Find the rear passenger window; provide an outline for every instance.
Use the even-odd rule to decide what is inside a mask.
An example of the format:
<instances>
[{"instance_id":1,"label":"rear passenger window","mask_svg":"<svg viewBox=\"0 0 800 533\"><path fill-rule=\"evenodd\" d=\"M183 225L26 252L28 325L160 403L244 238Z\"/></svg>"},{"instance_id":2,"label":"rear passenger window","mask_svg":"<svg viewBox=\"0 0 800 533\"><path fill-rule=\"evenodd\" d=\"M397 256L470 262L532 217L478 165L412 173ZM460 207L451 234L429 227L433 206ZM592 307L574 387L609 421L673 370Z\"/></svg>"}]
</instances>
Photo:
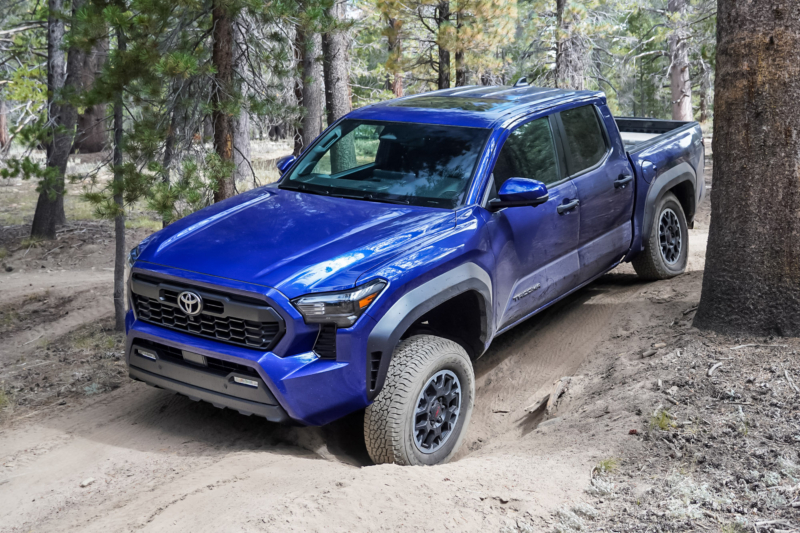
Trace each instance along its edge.
<instances>
[{"instance_id":1,"label":"rear passenger window","mask_svg":"<svg viewBox=\"0 0 800 533\"><path fill-rule=\"evenodd\" d=\"M570 174L576 174L597 164L603 157L606 151L606 142L594 106L589 105L561 112L561 118L566 135L566 140L571 156L571 163Z\"/></svg>"},{"instance_id":2,"label":"rear passenger window","mask_svg":"<svg viewBox=\"0 0 800 533\"><path fill-rule=\"evenodd\" d=\"M560 180L557 167L553 139L547 117L527 123L511 133L505 142L499 155L493 171L495 187L498 191L507 178L516 177L538 180L547 185Z\"/></svg>"}]
</instances>

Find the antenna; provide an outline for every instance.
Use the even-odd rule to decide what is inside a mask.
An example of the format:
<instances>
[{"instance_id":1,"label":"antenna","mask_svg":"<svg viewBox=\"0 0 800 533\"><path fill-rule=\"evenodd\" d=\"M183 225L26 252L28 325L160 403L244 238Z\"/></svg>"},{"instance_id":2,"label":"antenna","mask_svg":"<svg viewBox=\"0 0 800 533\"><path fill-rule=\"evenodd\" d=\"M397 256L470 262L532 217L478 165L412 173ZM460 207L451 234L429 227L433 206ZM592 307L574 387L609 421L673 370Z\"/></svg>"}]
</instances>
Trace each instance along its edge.
<instances>
[{"instance_id":1,"label":"antenna","mask_svg":"<svg viewBox=\"0 0 800 533\"><path fill-rule=\"evenodd\" d=\"M526 77L521 77L514 85L514 87L523 87L528 86L528 82Z\"/></svg>"}]
</instances>

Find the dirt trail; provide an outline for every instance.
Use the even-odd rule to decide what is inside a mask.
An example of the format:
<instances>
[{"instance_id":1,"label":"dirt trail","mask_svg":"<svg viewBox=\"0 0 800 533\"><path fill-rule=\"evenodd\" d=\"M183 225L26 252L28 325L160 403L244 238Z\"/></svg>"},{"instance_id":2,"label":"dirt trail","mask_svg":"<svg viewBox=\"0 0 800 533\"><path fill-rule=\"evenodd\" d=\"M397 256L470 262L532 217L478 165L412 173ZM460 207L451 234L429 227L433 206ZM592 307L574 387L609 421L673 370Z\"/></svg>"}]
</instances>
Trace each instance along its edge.
<instances>
[{"instance_id":1,"label":"dirt trail","mask_svg":"<svg viewBox=\"0 0 800 533\"><path fill-rule=\"evenodd\" d=\"M498 528L520 516L533 523L567 500L581 499L592 466L603 457L612 456L623 438L621 431L588 440L584 422L568 428L557 421L536 430L539 419L522 411L560 376L579 374L588 357L605 350L612 337L632 322L647 321L655 305L640 297L645 286L626 274L613 274L504 336L477 365L478 380L477 407L465 448L456 462L436 468L401 468L393 466L370 466L361 439L358 414L326 428L285 428L225 411L132 382L109 394L71 406L53 409L31 419L14 422L0 433L0 494L0 531L54 531L165 530L180 524L182 530L219 531L220 524L249 531L362 531L402 529L472 531ZM424 509L432 501L453 511L435 526L426 512L408 513L408 509ZM84 489L79 484L89 478L96 480Z\"/></svg>"},{"instance_id":2,"label":"dirt trail","mask_svg":"<svg viewBox=\"0 0 800 533\"><path fill-rule=\"evenodd\" d=\"M453 463L436 467L371 466L361 437L361 415L356 414L324 428L282 427L131 382L111 392L41 409L0 426L0 531L374 531L378 530L453 531L518 531L526 523L537 530L550 529L550 514L565 502L583 500L594 464L638 444L626 435L634 414L605 404L600 392L589 389L587 376L597 376L641 348L643 341L631 333L680 313L698 301L708 213L703 212L692 235L690 273L670 281L642 284L626 265L496 340L487 354L476 363L477 389L476 409L464 448ZM81 322L90 323L110 312L110 275L77 268L69 272L0 277L0 303L16 302L47 287L53 296L75 296L67 306L73 311L42 328L52 338ZM573 376L571 391L554 419L540 425L543 414L523 411L563 376ZM28 349L19 344L36 329L20 331L0 341L0 363L8 364L9 352Z\"/></svg>"}]
</instances>

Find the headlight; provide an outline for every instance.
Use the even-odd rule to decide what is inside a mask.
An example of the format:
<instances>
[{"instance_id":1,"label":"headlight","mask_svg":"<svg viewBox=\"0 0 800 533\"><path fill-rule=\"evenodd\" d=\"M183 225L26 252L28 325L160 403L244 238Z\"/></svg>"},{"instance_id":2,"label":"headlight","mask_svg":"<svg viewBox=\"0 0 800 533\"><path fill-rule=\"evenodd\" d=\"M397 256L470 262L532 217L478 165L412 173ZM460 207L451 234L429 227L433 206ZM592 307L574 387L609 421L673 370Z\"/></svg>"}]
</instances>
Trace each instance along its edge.
<instances>
[{"instance_id":1,"label":"headlight","mask_svg":"<svg viewBox=\"0 0 800 533\"><path fill-rule=\"evenodd\" d=\"M135 263L139 256L141 252L140 247L140 245L138 245L129 251L127 262L128 262L128 266L132 268L133 264Z\"/></svg>"},{"instance_id":2,"label":"headlight","mask_svg":"<svg viewBox=\"0 0 800 533\"><path fill-rule=\"evenodd\" d=\"M340 327L349 327L353 325L380 293L387 284L383 281L378 280L347 291L307 295L292 300L293 304L303 316L306 324L333 323Z\"/></svg>"},{"instance_id":3,"label":"headlight","mask_svg":"<svg viewBox=\"0 0 800 533\"><path fill-rule=\"evenodd\" d=\"M152 234L141 241L138 245L131 249L128 255L127 261L129 267L132 267L151 240L154 234Z\"/></svg>"}]
</instances>

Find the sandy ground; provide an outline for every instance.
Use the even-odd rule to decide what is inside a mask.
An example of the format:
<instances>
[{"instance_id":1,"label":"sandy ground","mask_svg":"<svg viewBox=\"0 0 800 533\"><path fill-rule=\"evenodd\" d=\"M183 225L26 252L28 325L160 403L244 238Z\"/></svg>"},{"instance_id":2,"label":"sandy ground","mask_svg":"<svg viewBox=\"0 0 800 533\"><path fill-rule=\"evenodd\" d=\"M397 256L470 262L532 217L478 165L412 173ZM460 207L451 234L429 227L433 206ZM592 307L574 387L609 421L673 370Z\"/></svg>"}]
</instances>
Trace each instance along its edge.
<instances>
[{"instance_id":1,"label":"sandy ground","mask_svg":"<svg viewBox=\"0 0 800 533\"><path fill-rule=\"evenodd\" d=\"M43 375L64 376L74 363L65 355L52 357L62 343L75 346L75 330L101 328L111 313L111 274L107 247L94 243L108 237L108 227L89 239L79 223L62 236L66 247L57 254L47 247L13 249L22 237L6 227L9 255L4 261L15 270L0 273L0 307L17 313L0 332L0 381L15 384L0 427L0 531L508 531L552 530L555 512L564 506L598 501L586 491L597 463L609 458L634 455L646 445L629 434L629 429L643 426L635 405L613 403L615 389L634 396L641 383L612 378L613 368L633 368L643 349L660 340L647 332L670 321L691 327L684 312L698 304L709 218L706 202L691 233L689 272L675 279L654 283L641 283L627 264L496 340L487 354L476 363L477 387L476 408L465 444L455 462L437 467L372 466L362 442L360 413L323 428L282 427L121 379L91 395L68 383L52 394L35 394L36 370L29 367L40 362ZM573 379L553 418L525 411L565 375ZM121 365L119 343L113 340L105 349L91 344L84 365L106 360L109 376Z\"/></svg>"}]
</instances>

